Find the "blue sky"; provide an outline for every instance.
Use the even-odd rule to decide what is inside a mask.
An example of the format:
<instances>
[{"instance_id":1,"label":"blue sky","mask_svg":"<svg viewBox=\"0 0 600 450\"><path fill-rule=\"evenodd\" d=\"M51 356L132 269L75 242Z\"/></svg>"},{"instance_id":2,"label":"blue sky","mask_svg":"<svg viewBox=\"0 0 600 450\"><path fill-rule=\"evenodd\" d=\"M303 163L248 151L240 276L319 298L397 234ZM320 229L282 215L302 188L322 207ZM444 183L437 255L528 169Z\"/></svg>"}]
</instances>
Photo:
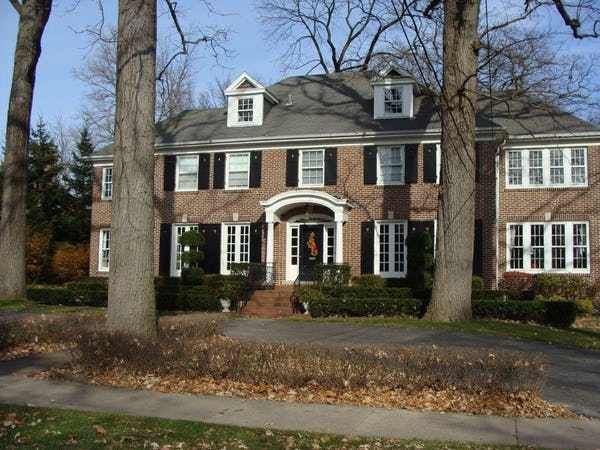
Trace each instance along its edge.
<instances>
[{"instance_id":1,"label":"blue sky","mask_svg":"<svg viewBox=\"0 0 600 450\"><path fill-rule=\"evenodd\" d=\"M85 91L85 86L73 76L73 69L80 66L90 50L88 38L74 31L93 25L100 17L94 1L82 0L76 11L69 11L74 0L55 0L55 5L43 37L41 58L38 64L32 117L35 122L40 115L50 122L60 115L66 123L78 122L78 115ZM214 16L214 20L232 29L231 40L228 46L235 52L235 56L225 61L226 67L220 67L209 58L202 58L197 62L196 84L201 88L212 82L216 76L224 76L230 73L235 77L243 71L247 71L257 78L268 82L277 80L280 74L277 64L273 60L275 55L265 43L250 0L224 0L215 2L219 12L227 15ZM15 42L17 33L18 17L7 0L1 0L0 5L0 118L0 136L5 136L6 114L11 81ZM117 0L104 0L107 21L115 23ZM188 9L186 18L190 23L196 20L189 7L197 0L184 0L179 3ZM207 23L205 8L197 8L198 23ZM167 19L163 17L159 22L159 27Z\"/></svg>"},{"instance_id":2,"label":"blue sky","mask_svg":"<svg viewBox=\"0 0 600 450\"><path fill-rule=\"evenodd\" d=\"M52 124L59 116L66 124L79 124L79 114L86 87L73 76L73 69L81 66L85 57L90 53L89 38L76 32L97 22L100 16L94 0L80 0L78 8L73 11L69 9L77 0L55 0L55 5L43 37L42 54L38 65L32 118L35 122L40 115ZM185 19L188 24L197 23L206 24L209 19L218 25L229 27L233 31L228 46L236 55L225 61L226 67L218 67L210 57L198 60L194 83L200 90L212 83L215 77L236 76L243 71L247 71L255 77L266 83L277 81L281 75L276 59L278 52L269 47L263 39L262 29L252 6L254 0L214 0L221 15L207 18L206 10L198 6L199 0L179 0L179 8L185 8ZM18 18L8 1L0 0L0 89L0 139L4 142L7 105L10 87ZM585 54L595 49L598 43L592 41L576 42L565 27L558 24L557 30L563 35L566 51ZM107 23L115 23L117 0L103 0ZM159 30L165 30L168 17L159 17ZM558 15L544 18L557 26ZM497 0L491 0L492 5Z\"/></svg>"}]
</instances>

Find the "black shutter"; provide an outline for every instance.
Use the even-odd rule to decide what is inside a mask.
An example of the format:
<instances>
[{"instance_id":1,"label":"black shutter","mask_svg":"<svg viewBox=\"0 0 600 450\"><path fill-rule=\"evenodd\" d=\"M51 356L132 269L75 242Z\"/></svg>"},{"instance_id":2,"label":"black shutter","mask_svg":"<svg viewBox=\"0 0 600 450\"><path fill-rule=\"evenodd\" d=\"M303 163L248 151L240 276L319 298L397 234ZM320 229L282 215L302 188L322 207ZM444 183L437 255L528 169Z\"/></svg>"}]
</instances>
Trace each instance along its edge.
<instances>
[{"instance_id":1,"label":"black shutter","mask_svg":"<svg viewBox=\"0 0 600 450\"><path fill-rule=\"evenodd\" d=\"M473 262L473 275L482 276L483 274L483 227L481 219L476 219L474 229L474 239Z\"/></svg>"},{"instance_id":2,"label":"black shutter","mask_svg":"<svg viewBox=\"0 0 600 450\"><path fill-rule=\"evenodd\" d=\"M250 154L250 166L249 183L249 187L255 188L261 186L261 179L262 157L262 151L252 151Z\"/></svg>"},{"instance_id":3,"label":"black shutter","mask_svg":"<svg viewBox=\"0 0 600 450\"><path fill-rule=\"evenodd\" d=\"M363 154L363 162L364 184L367 185L373 185L377 183L377 147L373 146L365 146Z\"/></svg>"},{"instance_id":4,"label":"black shutter","mask_svg":"<svg viewBox=\"0 0 600 450\"><path fill-rule=\"evenodd\" d=\"M205 153L199 155L198 180L198 189L200 190L209 189L210 162L210 154Z\"/></svg>"},{"instance_id":5,"label":"black shutter","mask_svg":"<svg viewBox=\"0 0 600 450\"><path fill-rule=\"evenodd\" d=\"M411 234L419 234L425 232L430 235L432 242L431 249L433 253L434 245L434 221L409 221L408 226L407 241L410 241ZM414 254L415 249L410 249L410 242L407 246L407 277L410 279L420 279L423 269L422 267L416 267L411 262L413 259L418 261L422 259L422 255Z\"/></svg>"},{"instance_id":6,"label":"black shutter","mask_svg":"<svg viewBox=\"0 0 600 450\"><path fill-rule=\"evenodd\" d=\"M373 221L361 222L361 274L370 274L374 273L374 229L375 225Z\"/></svg>"},{"instance_id":7,"label":"black shutter","mask_svg":"<svg viewBox=\"0 0 600 450\"><path fill-rule=\"evenodd\" d=\"M337 148L326 148L325 151L325 158L324 163L325 167L324 182L325 185L337 185Z\"/></svg>"},{"instance_id":8,"label":"black shutter","mask_svg":"<svg viewBox=\"0 0 600 450\"><path fill-rule=\"evenodd\" d=\"M298 150L294 149L288 149L286 156L286 186L290 187L298 185L298 160L299 154Z\"/></svg>"},{"instance_id":9,"label":"black shutter","mask_svg":"<svg viewBox=\"0 0 600 450\"><path fill-rule=\"evenodd\" d=\"M204 259L202 263L202 267L205 273L210 274L215 274L220 273L221 243L221 224L200 224L199 229L205 239L204 250Z\"/></svg>"},{"instance_id":10,"label":"black shutter","mask_svg":"<svg viewBox=\"0 0 600 450\"><path fill-rule=\"evenodd\" d=\"M405 184L413 183L417 183L418 161L418 144L406 144L405 147Z\"/></svg>"},{"instance_id":11,"label":"black shutter","mask_svg":"<svg viewBox=\"0 0 600 450\"><path fill-rule=\"evenodd\" d=\"M250 247L250 262L257 263L261 263L262 238L262 222L256 222L251 224Z\"/></svg>"},{"instance_id":12,"label":"black shutter","mask_svg":"<svg viewBox=\"0 0 600 450\"><path fill-rule=\"evenodd\" d=\"M423 148L424 154L423 169L424 173L423 175L425 183L435 183L436 181L437 154L436 148L436 144L425 144Z\"/></svg>"},{"instance_id":13,"label":"black shutter","mask_svg":"<svg viewBox=\"0 0 600 450\"><path fill-rule=\"evenodd\" d=\"M166 155L164 158L163 184L164 191L175 191L175 179L176 163L177 159L176 155Z\"/></svg>"},{"instance_id":14,"label":"black shutter","mask_svg":"<svg viewBox=\"0 0 600 450\"><path fill-rule=\"evenodd\" d=\"M167 223L161 223L160 226L159 254L159 274L162 276L170 276L170 263L171 255L172 233L172 225Z\"/></svg>"},{"instance_id":15,"label":"black shutter","mask_svg":"<svg viewBox=\"0 0 600 450\"><path fill-rule=\"evenodd\" d=\"M213 189L223 189L225 184L225 165L226 153L215 153L214 157L213 178Z\"/></svg>"}]
</instances>

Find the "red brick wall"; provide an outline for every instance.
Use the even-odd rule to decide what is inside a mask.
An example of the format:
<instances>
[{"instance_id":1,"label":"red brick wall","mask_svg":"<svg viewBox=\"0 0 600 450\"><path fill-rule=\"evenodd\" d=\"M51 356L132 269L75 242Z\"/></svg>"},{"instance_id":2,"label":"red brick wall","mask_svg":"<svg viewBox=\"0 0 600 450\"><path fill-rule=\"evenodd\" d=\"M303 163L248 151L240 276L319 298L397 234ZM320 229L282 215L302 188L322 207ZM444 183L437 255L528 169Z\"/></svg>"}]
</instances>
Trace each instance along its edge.
<instances>
[{"instance_id":1,"label":"red brick wall","mask_svg":"<svg viewBox=\"0 0 600 450\"><path fill-rule=\"evenodd\" d=\"M352 266L353 274L360 274L360 261L361 221L387 219L391 211L395 219L420 220L434 220L436 216L438 185L423 183L423 149L419 147L417 183L400 186L383 186L364 185L362 147L358 146L338 147L338 184L317 189L348 200L353 206L344 225L344 261ZM261 187L237 191L213 189L187 193L163 192L163 157L156 157L155 182L156 205L154 238L155 246L155 272L158 273L160 223L181 223L185 214L189 223L218 223L233 220L233 213L237 213L239 222L256 222L265 213L259 202L279 193L293 189L285 186L286 150L264 150L263 154ZM590 188L583 189L504 191L503 154L500 159L500 248L499 260L502 272L504 259L504 225L507 220L524 220L543 219L544 208L551 204L555 219L584 218L590 221L590 233L593 237L600 226L598 210L600 203L600 191L597 186L600 161L591 147L588 151ZM496 203L495 164L496 145L483 145L478 156L482 158L480 176L475 198L476 204L476 217L482 220L483 232L484 278L488 286L494 286L496 275L495 207ZM98 229L108 227L110 222L110 202L100 201L99 192L100 168L96 168L96 179L92 209L91 259L90 270L92 275L96 275L98 255ZM285 278L285 223L275 225L274 254L278 279ZM598 271L599 257L597 249L593 246L592 269L595 277L600 276ZM263 235L263 259L265 254L266 235ZM210 187L212 185L212 160Z\"/></svg>"},{"instance_id":2,"label":"red brick wall","mask_svg":"<svg viewBox=\"0 0 600 450\"><path fill-rule=\"evenodd\" d=\"M533 221L546 222L545 213L551 213L551 221L573 221L580 220L589 222L588 238L590 239L590 276L596 280L600 279L600 242L598 236L600 232L600 147L589 146L587 151L588 163L588 187L581 188L506 189L505 176L505 150L502 151L500 165L500 196L499 245L499 277L506 271L506 224L512 222L529 222Z\"/></svg>"}]
</instances>

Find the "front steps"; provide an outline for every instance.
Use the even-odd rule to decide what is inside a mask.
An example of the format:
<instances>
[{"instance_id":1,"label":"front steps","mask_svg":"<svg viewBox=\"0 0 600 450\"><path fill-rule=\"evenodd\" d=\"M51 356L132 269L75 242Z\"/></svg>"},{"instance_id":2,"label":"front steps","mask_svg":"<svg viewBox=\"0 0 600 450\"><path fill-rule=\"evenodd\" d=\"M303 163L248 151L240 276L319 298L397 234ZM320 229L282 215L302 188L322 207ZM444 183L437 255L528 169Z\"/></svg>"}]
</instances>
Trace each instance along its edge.
<instances>
[{"instance_id":1,"label":"front steps","mask_svg":"<svg viewBox=\"0 0 600 450\"><path fill-rule=\"evenodd\" d=\"M259 290L255 291L246 305L241 311L243 315L266 318L277 318L289 316L293 314L291 306L290 299L294 291L293 286L287 286L276 286L272 289Z\"/></svg>"}]
</instances>

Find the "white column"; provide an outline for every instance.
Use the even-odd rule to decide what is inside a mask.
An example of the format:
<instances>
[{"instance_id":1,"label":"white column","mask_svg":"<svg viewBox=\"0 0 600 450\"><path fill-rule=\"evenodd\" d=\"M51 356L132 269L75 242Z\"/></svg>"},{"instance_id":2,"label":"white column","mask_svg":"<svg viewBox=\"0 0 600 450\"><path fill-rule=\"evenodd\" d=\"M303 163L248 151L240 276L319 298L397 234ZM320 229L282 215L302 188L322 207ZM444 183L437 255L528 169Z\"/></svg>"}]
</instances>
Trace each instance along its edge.
<instances>
[{"instance_id":1,"label":"white column","mask_svg":"<svg viewBox=\"0 0 600 450\"><path fill-rule=\"evenodd\" d=\"M267 280L272 281L273 274L274 252L274 223L270 220L267 224L267 232L266 255L266 266L267 264L266 272L266 276Z\"/></svg>"},{"instance_id":2,"label":"white column","mask_svg":"<svg viewBox=\"0 0 600 450\"><path fill-rule=\"evenodd\" d=\"M343 264L343 221L337 219L335 230L335 260L336 264Z\"/></svg>"}]
</instances>

